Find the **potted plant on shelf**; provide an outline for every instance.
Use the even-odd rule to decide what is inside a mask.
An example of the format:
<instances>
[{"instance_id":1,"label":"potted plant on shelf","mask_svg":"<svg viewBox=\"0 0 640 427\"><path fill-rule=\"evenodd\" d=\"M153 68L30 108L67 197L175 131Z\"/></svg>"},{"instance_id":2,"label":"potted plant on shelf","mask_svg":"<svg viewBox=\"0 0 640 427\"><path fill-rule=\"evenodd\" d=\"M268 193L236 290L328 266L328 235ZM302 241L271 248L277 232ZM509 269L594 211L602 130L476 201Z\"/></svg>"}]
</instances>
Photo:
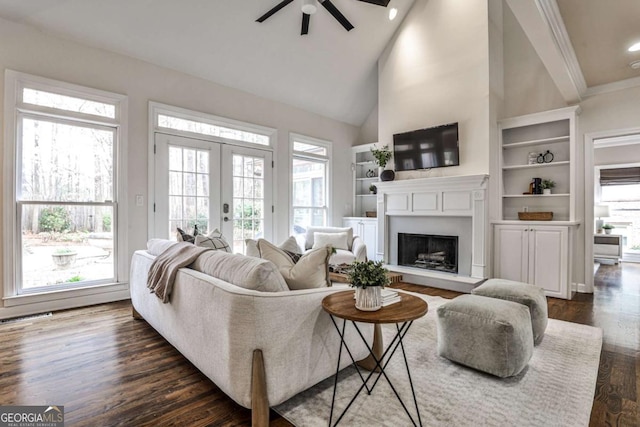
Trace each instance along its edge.
<instances>
[{"instance_id":1,"label":"potted plant on shelf","mask_svg":"<svg viewBox=\"0 0 640 427\"><path fill-rule=\"evenodd\" d=\"M609 224L604 224L602 227L603 231L604 229L605 234L611 234L613 228L616 228L613 225Z\"/></svg>"},{"instance_id":2,"label":"potted plant on shelf","mask_svg":"<svg viewBox=\"0 0 640 427\"><path fill-rule=\"evenodd\" d=\"M395 172L392 170L386 170L385 168L392 156L392 153L387 144L379 149L375 148L371 148L371 152L376 160L379 167L379 177L381 181L392 181L395 177Z\"/></svg>"},{"instance_id":3,"label":"potted plant on shelf","mask_svg":"<svg viewBox=\"0 0 640 427\"><path fill-rule=\"evenodd\" d=\"M382 299L381 290L389 283L388 270L383 267L382 261L375 262L370 260L363 262L355 261L349 269L348 276L349 283L355 288L355 307L360 310L365 311L375 311L381 308L382 304Z\"/></svg>"},{"instance_id":4,"label":"potted plant on shelf","mask_svg":"<svg viewBox=\"0 0 640 427\"><path fill-rule=\"evenodd\" d=\"M372 194L377 194L377 187L373 184L372 183L369 187L369 192Z\"/></svg>"},{"instance_id":5,"label":"potted plant on shelf","mask_svg":"<svg viewBox=\"0 0 640 427\"><path fill-rule=\"evenodd\" d=\"M555 187L555 182L552 180L548 180L546 179L542 181L541 186L543 190L543 194L546 195L547 195L551 194L551 189Z\"/></svg>"}]
</instances>

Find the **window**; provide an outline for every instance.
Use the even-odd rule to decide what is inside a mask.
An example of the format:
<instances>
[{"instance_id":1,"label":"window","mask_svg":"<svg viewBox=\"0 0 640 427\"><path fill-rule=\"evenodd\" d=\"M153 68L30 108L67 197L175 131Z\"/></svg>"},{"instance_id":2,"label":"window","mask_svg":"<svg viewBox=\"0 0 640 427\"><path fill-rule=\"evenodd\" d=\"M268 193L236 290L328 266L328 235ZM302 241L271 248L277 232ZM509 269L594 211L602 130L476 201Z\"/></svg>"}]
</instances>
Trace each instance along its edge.
<instances>
[{"instance_id":1,"label":"window","mask_svg":"<svg viewBox=\"0 0 640 427\"><path fill-rule=\"evenodd\" d=\"M304 233L309 226L325 226L328 222L329 179L330 153L331 143L299 135L293 134L290 137L292 149L292 221L294 234Z\"/></svg>"},{"instance_id":2,"label":"window","mask_svg":"<svg viewBox=\"0 0 640 427\"><path fill-rule=\"evenodd\" d=\"M259 133L255 131L247 129L239 129L238 126L230 122L228 126L211 122L204 118L197 121L179 117L176 115L172 115L161 113L157 113L157 126L161 128L216 137L245 142L266 146L270 146L270 133Z\"/></svg>"},{"instance_id":3,"label":"window","mask_svg":"<svg viewBox=\"0 0 640 427\"><path fill-rule=\"evenodd\" d=\"M610 216L605 219L606 223L614 226L614 234L621 235L623 243L623 260L628 261L640 262L640 167L636 164L613 167L609 166L598 168L598 177L596 187L601 203L609 206Z\"/></svg>"},{"instance_id":4,"label":"window","mask_svg":"<svg viewBox=\"0 0 640 427\"><path fill-rule=\"evenodd\" d=\"M6 87L15 88L13 103L15 107L8 115L10 126L5 143L6 152L14 161L10 168L5 197L15 207L9 221L10 229L5 229L5 236L15 236L6 243L5 251L10 250L11 265L5 273L5 296L39 293L71 288L116 283L127 271L122 258L125 254L119 247L118 234L121 224L118 208L118 156L122 123L122 110L127 98L119 95L8 71L6 79ZM17 252L8 248L21 248Z\"/></svg>"}]
</instances>

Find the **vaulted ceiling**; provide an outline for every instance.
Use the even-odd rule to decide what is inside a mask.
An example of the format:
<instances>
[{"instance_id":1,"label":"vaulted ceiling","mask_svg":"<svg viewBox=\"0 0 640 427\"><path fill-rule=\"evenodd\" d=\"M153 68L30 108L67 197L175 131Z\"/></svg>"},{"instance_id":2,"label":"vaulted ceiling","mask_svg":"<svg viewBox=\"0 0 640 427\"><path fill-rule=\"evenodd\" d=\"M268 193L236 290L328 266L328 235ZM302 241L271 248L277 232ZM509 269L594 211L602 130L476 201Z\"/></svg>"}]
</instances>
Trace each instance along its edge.
<instances>
[{"instance_id":1,"label":"vaulted ceiling","mask_svg":"<svg viewBox=\"0 0 640 427\"><path fill-rule=\"evenodd\" d=\"M86 44L134 57L355 125L361 125L377 102L377 60L415 0L392 0L387 8L368 3L364 0L330 0L356 28L349 32L321 6L311 18L308 35L301 36L303 0L295 0L261 24L254 21L282 0L27 0L0 0L0 17L33 26L41 30ZM640 41L640 2L636 0L506 0L532 42L567 102L574 102L605 84L640 84L640 70L628 67L631 61L640 59L640 52L625 52L631 42ZM391 6L400 10L394 21L387 19Z\"/></svg>"}]
</instances>

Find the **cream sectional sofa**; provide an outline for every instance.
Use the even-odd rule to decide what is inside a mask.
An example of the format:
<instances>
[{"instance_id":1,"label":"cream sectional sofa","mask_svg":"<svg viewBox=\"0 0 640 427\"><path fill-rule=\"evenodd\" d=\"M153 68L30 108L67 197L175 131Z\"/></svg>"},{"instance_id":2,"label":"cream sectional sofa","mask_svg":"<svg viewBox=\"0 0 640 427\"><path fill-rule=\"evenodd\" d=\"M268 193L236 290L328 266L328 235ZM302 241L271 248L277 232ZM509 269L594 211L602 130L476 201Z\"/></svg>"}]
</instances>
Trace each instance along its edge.
<instances>
[{"instance_id":1,"label":"cream sectional sofa","mask_svg":"<svg viewBox=\"0 0 640 427\"><path fill-rule=\"evenodd\" d=\"M210 263L225 263L214 266L213 271L221 271L218 267L223 266L225 273L218 274L227 277L238 269L243 277L233 283L196 270L203 267L196 262L192 266L178 271L169 303L165 304L146 287L147 274L155 256L145 249L134 252L131 268L131 296L135 317L143 318L225 393L240 405L253 410L253 425L268 425L268 407L277 405L335 373L339 347L339 337L329 316L321 307L321 301L327 295L346 288L328 287L304 290L268 292L244 288L245 282L252 288L261 280L274 264L254 258L224 253L215 254ZM350 323L345 333L355 360L365 359L369 353ZM348 354L343 350L340 365L341 369L351 364ZM368 345L373 345L373 328L369 325L363 325L366 337L372 337ZM248 260L258 260L262 267L254 267Z\"/></svg>"}]
</instances>

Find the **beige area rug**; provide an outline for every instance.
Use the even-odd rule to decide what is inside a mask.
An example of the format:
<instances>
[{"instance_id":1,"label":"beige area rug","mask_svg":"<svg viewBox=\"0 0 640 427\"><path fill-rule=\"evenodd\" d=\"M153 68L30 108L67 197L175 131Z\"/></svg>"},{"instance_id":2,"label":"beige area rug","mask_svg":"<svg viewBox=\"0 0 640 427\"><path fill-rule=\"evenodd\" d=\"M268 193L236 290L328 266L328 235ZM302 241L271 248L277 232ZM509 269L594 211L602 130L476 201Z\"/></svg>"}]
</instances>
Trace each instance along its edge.
<instances>
[{"instance_id":1,"label":"beige area rug","mask_svg":"<svg viewBox=\"0 0 640 427\"><path fill-rule=\"evenodd\" d=\"M447 300L437 297L422 296L429 304L429 314L414 322L404 340L423 426L588 426L590 418L602 344L602 331L598 328L550 319L543 342L535 348L533 356L525 370L517 376L503 380L456 364L438 356L436 352L436 308ZM412 425L383 376L370 396L362 392L340 423L345 426L399 426ZM331 377L274 408L278 413L298 427L314 426L327 426L328 422L334 381ZM388 375L415 419L415 411L400 348L387 368ZM341 413L362 383L354 368L350 367L340 372L336 401L337 415ZM386 325L383 330L386 343L390 342L393 331Z\"/></svg>"}]
</instances>

